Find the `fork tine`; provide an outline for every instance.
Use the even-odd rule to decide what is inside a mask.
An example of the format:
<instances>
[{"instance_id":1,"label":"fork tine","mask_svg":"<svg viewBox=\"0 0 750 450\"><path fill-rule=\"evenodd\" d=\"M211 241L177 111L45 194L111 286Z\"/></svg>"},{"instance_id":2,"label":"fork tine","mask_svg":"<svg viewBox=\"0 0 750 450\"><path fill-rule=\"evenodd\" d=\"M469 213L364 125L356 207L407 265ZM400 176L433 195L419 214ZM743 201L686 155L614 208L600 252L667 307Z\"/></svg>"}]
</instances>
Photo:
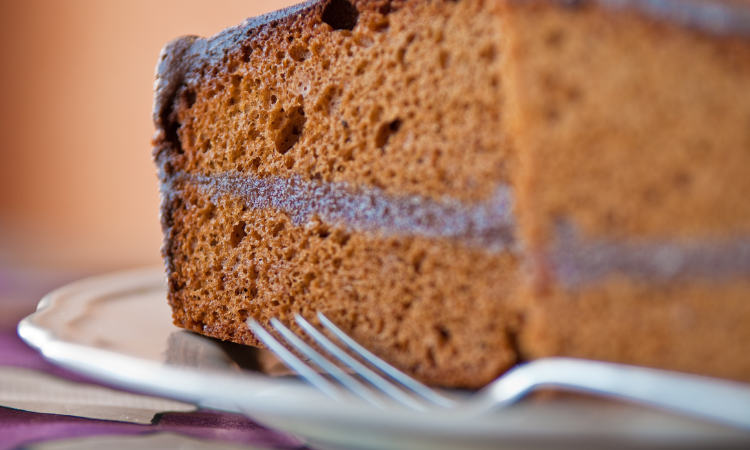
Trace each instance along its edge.
<instances>
[{"instance_id":1,"label":"fork tine","mask_svg":"<svg viewBox=\"0 0 750 450\"><path fill-rule=\"evenodd\" d=\"M379 375L352 357L345 352L314 327L299 314L295 314L295 320L311 337L328 351L342 362L352 368L358 374L365 378L376 387L388 395L395 400L413 409L420 411L427 411L426 407L402 391L389 381Z\"/></svg>"},{"instance_id":2,"label":"fork tine","mask_svg":"<svg viewBox=\"0 0 750 450\"><path fill-rule=\"evenodd\" d=\"M318 312L317 316L323 326L334 334L355 352L387 374L420 396L436 404L446 407L453 407L457 405L457 402L440 394L431 388L410 377L394 367L379 358L356 342L325 317L322 313Z\"/></svg>"},{"instance_id":3,"label":"fork tine","mask_svg":"<svg viewBox=\"0 0 750 450\"><path fill-rule=\"evenodd\" d=\"M247 323L253 333L275 353L282 361L316 387L339 402L343 400L341 392L336 386L327 380L288 350L259 324L254 319L248 318Z\"/></svg>"},{"instance_id":4,"label":"fork tine","mask_svg":"<svg viewBox=\"0 0 750 450\"><path fill-rule=\"evenodd\" d=\"M331 362L303 341L276 318L272 318L271 323L274 328L295 348L306 356L321 368L340 382L354 393L378 408L384 408L385 404L368 388L353 377Z\"/></svg>"}]
</instances>

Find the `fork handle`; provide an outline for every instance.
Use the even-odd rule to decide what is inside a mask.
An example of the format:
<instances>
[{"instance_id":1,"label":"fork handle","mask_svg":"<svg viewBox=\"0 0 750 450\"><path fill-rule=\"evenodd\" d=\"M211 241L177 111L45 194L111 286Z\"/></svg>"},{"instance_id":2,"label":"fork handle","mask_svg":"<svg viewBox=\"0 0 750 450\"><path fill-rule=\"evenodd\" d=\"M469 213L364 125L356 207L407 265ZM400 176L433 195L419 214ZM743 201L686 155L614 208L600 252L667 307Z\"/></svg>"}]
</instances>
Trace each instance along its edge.
<instances>
[{"instance_id":1,"label":"fork handle","mask_svg":"<svg viewBox=\"0 0 750 450\"><path fill-rule=\"evenodd\" d=\"M551 387L604 395L645 404L680 413L750 430L750 386L744 383L654 369L579 359L554 357L537 360L518 366L485 389L493 404L497 405L514 401L532 390L545 387Z\"/></svg>"}]
</instances>

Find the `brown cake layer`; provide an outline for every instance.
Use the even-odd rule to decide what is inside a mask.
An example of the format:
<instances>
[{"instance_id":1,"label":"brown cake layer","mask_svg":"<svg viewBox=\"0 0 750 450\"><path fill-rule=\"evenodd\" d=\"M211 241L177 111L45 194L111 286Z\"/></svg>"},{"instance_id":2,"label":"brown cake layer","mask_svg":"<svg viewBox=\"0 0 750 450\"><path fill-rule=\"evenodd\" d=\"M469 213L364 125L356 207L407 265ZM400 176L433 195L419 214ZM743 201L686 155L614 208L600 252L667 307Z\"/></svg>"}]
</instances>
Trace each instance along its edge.
<instances>
[{"instance_id":1,"label":"brown cake layer","mask_svg":"<svg viewBox=\"0 0 750 450\"><path fill-rule=\"evenodd\" d=\"M250 173L258 177L277 176L378 186L388 193L424 195L436 198L446 195L462 200L478 200L492 195L499 183L508 183L513 164L511 152L499 128L502 103L500 79L500 30L492 1L358 1L337 0L309 2L282 12L248 21L207 40L188 37L179 39L166 46L160 66L154 119L164 135L156 136L156 159L168 163L167 170L209 175L227 172ZM349 24L337 18L354 6L357 12Z\"/></svg>"},{"instance_id":2,"label":"brown cake layer","mask_svg":"<svg viewBox=\"0 0 750 450\"><path fill-rule=\"evenodd\" d=\"M750 281L745 277L719 283L702 280L685 283L668 283L656 285L619 276L610 276L593 284L572 290L556 287L535 297L533 305L528 311L520 344L525 354L532 358L551 356L568 356L647 366L733 379L750 383L750 360L747 356L746 343L750 337Z\"/></svg>"},{"instance_id":3,"label":"brown cake layer","mask_svg":"<svg viewBox=\"0 0 750 450\"><path fill-rule=\"evenodd\" d=\"M651 2L576 2L572 7L556 1L508 1L502 15L508 39L506 93L513 108L507 117L525 167L518 187L519 205L529 209L523 231L531 247L546 245L560 219L573 223L586 235L624 239L670 237L693 239L750 235L750 202L746 201L750 180L746 175L750 160L750 41L742 35L718 33L644 15L637 5ZM717 7L717 2L685 2Z\"/></svg>"}]
</instances>

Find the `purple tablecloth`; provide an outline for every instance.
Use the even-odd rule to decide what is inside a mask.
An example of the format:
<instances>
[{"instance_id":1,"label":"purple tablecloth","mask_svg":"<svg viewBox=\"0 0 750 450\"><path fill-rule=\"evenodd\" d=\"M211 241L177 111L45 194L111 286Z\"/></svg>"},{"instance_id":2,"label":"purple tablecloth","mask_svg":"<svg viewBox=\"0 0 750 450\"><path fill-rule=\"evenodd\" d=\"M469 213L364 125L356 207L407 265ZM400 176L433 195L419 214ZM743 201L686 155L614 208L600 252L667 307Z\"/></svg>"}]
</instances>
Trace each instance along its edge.
<instances>
[{"instance_id":1,"label":"purple tablecloth","mask_svg":"<svg viewBox=\"0 0 750 450\"><path fill-rule=\"evenodd\" d=\"M77 417L52 414L41 414L0 407L0 449L5 450L37 442L68 438L103 435L136 435L160 432L171 432L197 438L252 445L259 447L278 449L295 449L304 448L294 438L261 426L243 416L207 410L201 410L191 413L166 413L157 417L152 425L145 425L89 419Z\"/></svg>"}]
</instances>

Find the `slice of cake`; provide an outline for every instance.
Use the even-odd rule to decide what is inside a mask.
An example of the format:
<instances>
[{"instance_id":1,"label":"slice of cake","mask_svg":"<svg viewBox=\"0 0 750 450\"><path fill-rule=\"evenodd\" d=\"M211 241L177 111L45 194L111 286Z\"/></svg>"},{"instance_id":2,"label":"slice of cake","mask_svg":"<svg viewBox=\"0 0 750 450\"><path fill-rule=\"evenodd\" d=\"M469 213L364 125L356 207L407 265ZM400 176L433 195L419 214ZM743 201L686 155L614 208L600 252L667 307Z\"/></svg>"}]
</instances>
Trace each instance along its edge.
<instances>
[{"instance_id":1,"label":"slice of cake","mask_svg":"<svg viewBox=\"0 0 750 450\"><path fill-rule=\"evenodd\" d=\"M362 344L400 368L425 381L448 386L477 387L491 381L517 361L513 343L519 318L513 306L517 282L517 261L511 179L516 159L502 129L501 36L495 1L358 1L335 0L312 2L248 21L207 40L187 36L168 45L162 55L157 79L155 158L160 169L163 199L162 212L170 300L176 325L214 337L252 345L261 345L244 324L249 316L265 324L273 316L292 326L294 312L313 320L319 310Z\"/></svg>"},{"instance_id":2,"label":"slice of cake","mask_svg":"<svg viewBox=\"0 0 750 450\"><path fill-rule=\"evenodd\" d=\"M652 366L750 381L750 357L743 344L750 339L750 201L750 84L750 2L679 0L360 0L318 0L248 21L209 39L186 37L173 42L164 49L157 72L154 152L162 187L162 220L170 302L177 326L234 342L261 346L244 322L251 317L265 324L274 316L294 328L294 312L314 321L319 310L374 353L425 382L446 386L479 388L522 360L558 354Z\"/></svg>"},{"instance_id":3,"label":"slice of cake","mask_svg":"<svg viewBox=\"0 0 750 450\"><path fill-rule=\"evenodd\" d=\"M750 273L750 33L749 2L641 1L585 2L503 1L503 30L508 39L504 71L507 121L524 170L516 184L522 236L533 274L524 284L525 321L520 343L526 358L563 355L645 365L750 381Z\"/></svg>"}]
</instances>

